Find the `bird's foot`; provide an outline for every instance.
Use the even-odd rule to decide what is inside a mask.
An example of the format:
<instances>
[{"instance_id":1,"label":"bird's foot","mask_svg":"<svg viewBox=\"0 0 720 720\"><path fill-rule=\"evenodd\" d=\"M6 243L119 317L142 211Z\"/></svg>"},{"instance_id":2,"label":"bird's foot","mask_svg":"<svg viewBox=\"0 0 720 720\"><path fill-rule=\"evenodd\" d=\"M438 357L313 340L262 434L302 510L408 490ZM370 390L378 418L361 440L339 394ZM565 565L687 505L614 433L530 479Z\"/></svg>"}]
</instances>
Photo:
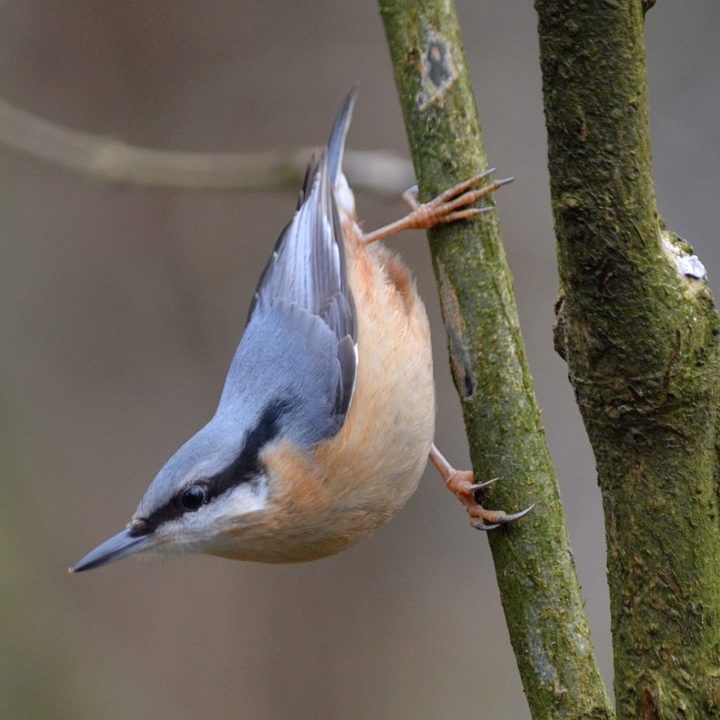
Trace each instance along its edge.
<instances>
[{"instance_id":1,"label":"bird's foot","mask_svg":"<svg viewBox=\"0 0 720 720\"><path fill-rule=\"evenodd\" d=\"M526 515L533 509L534 504L517 513L509 514L501 510L486 510L478 500L478 493L496 481L496 478L480 483L474 482L474 477L471 471L458 470L452 467L433 444L430 454L430 459L438 470L445 481L447 487L460 501L465 507L470 517L470 524L476 529L487 531L500 527L500 526L519 519Z\"/></svg>"},{"instance_id":2,"label":"bird's foot","mask_svg":"<svg viewBox=\"0 0 720 720\"><path fill-rule=\"evenodd\" d=\"M439 225L475 217L479 214L493 210L495 206L470 207L478 200L512 181L512 177L493 181L480 187L476 186L493 172L494 168L470 178L448 189L427 203L419 203L417 186L411 188L402 195L412 209L409 214L397 221L364 235L363 239L366 244L378 241L406 229L428 229Z\"/></svg>"}]
</instances>

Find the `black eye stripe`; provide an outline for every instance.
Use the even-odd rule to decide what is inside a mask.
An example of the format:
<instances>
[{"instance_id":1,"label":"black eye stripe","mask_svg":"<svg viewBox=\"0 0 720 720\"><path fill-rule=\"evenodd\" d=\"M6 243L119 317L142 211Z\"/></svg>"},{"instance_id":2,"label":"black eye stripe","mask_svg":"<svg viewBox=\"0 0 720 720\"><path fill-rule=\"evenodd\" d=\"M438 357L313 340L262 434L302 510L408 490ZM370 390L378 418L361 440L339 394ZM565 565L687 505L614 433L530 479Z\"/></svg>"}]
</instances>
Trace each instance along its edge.
<instances>
[{"instance_id":1,"label":"black eye stripe","mask_svg":"<svg viewBox=\"0 0 720 720\"><path fill-rule=\"evenodd\" d=\"M231 465L210 479L208 483L209 497L215 497L240 484L251 480L262 472L259 454L264 447L279 435L281 417L288 408L287 403L275 402L267 406L253 429L248 433L243 449Z\"/></svg>"},{"instance_id":2,"label":"black eye stripe","mask_svg":"<svg viewBox=\"0 0 720 720\"><path fill-rule=\"evenodd\" d=\"M282 416L290 407L289 402L277 401L267 405L257 422L247 435L243 448L231 464L213 476L203 480L198 480L180 489L176 495L164 505L156 509L149 517L142 520L147 532L151 532L160 524L175 519L188 512L193 512L199 508L187 508L182 501L183 496L191 486L197 486L206 491L205 503L209 502L238 485L253 480L262 472L259 454L264 447L279 435Z\"/></svg>"}]
</instances>

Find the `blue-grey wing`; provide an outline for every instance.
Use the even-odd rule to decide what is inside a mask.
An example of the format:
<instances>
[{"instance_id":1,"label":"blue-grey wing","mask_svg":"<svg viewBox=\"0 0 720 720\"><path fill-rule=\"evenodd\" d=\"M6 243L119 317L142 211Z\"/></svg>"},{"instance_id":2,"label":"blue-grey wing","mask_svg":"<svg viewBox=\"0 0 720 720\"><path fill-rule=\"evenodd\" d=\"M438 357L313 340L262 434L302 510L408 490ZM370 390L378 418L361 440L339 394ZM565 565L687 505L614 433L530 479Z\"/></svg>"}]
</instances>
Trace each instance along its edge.
<instances>
[{"instance_id":1,"label":"blue-grey wing","mask_svg":"<svg viewBox=\"0 0 720 720\"><path fill-rule=\"evenodd\" d=\"M227 413L231 418L240 413L256 419L269 407L281 408L279 422L283 434L301 446L309 447L337 433L344 421L353 389L346 387L347 368L353 361L343 366L340 359L342 345L335 333L321 318L295 303L289 304L282 301L270 301L261 296L232 362L217 412L220 417ZM354 347L349 351L354 356Z\"/></svg>"},{"instance_id":2,"label":"blue-grey wing","mask_svg":"<svg viewBox=\"0 0 720 720\"><path fill-rule=\"evenodd\" d=\"M357 325L353 297L347 279L344 239L333 191L340 169L345 138L354 102L354 90L340 109L327 147L313 158L308 167L296 213L281 235L262 275L251 306L246 330L228 376L220 410L251 377L253 383L263 383L265 388L242 388L242 395L252 394L254 403L275 402L278 398L269 395L292 396L292 409L287 414L288 430L298 441L313 443L335 434L341 427L351 402L357 371Z\"/></svg>"}]
</instances>

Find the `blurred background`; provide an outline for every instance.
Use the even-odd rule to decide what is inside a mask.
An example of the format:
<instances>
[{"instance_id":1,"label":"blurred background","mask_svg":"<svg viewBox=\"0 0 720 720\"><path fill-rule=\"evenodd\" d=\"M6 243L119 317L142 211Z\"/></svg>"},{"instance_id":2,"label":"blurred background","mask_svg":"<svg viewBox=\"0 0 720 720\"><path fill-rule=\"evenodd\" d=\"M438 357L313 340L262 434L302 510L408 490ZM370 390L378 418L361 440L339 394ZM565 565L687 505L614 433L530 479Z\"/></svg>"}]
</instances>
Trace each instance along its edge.
<instances>
[{"instance_id":1,"label":"blurred background","mask_svg":"<svg viewBox=\"0 0 720 720\"><path fill-rule=\"evenodd\" d=\"M503 620L486 538L470 529L463 511L430 471L402 514L374 537L334 558L298 566L264 566L200 557L121 563L79 576L68 576L66 567L125 524L147 485L169 454L211 416L258 276L297 199L293 192L184 191L108 184L0 147L0 453L3 497L0 506L0 716L3 720L246 717L258 720L477 717L512 720L529 718ZM323 143L339 102L355 80L362 89L349 141L351 148L408 152L381 22L374 2L102 1L0 1L0 99L68 127L148 147L229 153ZM497 196L525 336L551 448L557 463L575 555L603 673L612 680L601 507L593 461L562 362L552 351L551 329L556 286L535 13L525 0L498 3L459 1L464 37L491 162L518 180ZM672 228L694 245L716 285L720 270L718 182L720 178L720 7L715 0L658 4L648 15L647 29L655 167L660 208ZM414 269L434 327L439 405L437 441L457 467L468 463L459 406L450 380L436 294L424 236L407 233L393 242ZM368 229L393 220L405 210L399 200L360 192L358 207Z\"/></svg>"}]
</instances>

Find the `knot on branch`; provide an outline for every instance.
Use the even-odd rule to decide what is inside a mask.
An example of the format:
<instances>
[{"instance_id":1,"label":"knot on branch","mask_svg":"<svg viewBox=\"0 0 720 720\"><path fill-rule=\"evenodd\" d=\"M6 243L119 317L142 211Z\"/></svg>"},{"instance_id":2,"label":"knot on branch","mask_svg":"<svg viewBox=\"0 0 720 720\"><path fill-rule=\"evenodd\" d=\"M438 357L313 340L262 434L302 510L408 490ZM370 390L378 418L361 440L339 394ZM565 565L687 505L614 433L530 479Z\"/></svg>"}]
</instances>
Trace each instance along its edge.
<instances>
[{"instance_id":1,"label":"knot on branch","mask_svg":"<svg viewBox=\"0 0 720 720\"><path fill-rule=\"evenodd\" d=\"M560 357L567 362L568 354L567 350L568 334L568 325L565 313L564 294L561 292L554 306L555 322L553 329L553 334L554 348Z\"/></svg>"}]
</instances>

